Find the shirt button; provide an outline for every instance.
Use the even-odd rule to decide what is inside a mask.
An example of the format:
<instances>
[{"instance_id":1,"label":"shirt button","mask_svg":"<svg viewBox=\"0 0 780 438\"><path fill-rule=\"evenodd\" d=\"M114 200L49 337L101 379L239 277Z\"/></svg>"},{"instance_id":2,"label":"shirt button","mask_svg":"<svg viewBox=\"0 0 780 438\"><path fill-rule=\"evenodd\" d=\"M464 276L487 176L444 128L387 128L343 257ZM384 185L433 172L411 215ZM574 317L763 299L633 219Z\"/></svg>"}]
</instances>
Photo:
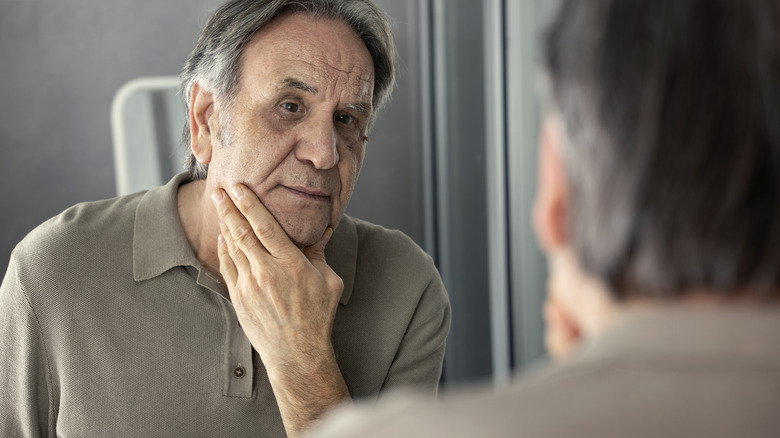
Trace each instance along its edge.
<instances>
[{"instance_id":1,"label":"shirt button","mask_svg":"<svg viewBox=\"0 0 780 438\"><path fill-rule=\"evenodd\" d=\"M238 378L242 378L245 374L245 368L241 366L237 366L233 371L234 376Z\"/></svg>"}]
</instances>

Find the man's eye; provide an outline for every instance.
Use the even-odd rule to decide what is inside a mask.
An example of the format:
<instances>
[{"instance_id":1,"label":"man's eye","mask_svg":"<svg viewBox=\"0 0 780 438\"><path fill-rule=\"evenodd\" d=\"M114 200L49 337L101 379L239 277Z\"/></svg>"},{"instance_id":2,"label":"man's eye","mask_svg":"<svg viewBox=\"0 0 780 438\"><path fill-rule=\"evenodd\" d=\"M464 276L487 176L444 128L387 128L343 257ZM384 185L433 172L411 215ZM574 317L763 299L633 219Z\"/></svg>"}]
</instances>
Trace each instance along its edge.
<instances>
[{"instance_id":1,"label":"man's eye","mask_svg":"<svg viewBox=\"0 0 780 438\"><path fill-rule=\"evenodd\" d=\"M350 124L354 121L353 117L347 114L337 116L337 121L343 124Z\"/></svg>"},{"instance_id":2,"label":"man's eye","mask_svg":"<svg viewBox=\"0 0 780 438\"><path fill-rule=\"evenodd\" d=\"M287 111L292 112L298 112L300 108L298 104L291 102L286 102L281 104L281 107Z\"/></svg>"}]
</instances>

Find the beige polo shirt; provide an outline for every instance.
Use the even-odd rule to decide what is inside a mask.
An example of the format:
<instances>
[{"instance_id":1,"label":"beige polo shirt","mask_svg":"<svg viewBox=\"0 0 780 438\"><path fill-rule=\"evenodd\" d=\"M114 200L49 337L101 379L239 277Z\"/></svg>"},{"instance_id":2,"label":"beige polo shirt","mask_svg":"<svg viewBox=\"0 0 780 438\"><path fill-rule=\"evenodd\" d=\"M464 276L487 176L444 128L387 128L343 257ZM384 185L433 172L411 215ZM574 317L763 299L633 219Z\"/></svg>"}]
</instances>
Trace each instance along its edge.
<instances>
[{"instance_id":1,"label":"beige polo shirt","mask_svg":"<svg viewBox=\"0 0 780 438\"><path fill-rule=\"evenodd\" d=\"M176 209L176 190L188 178L183 173L163 187L119 198L76 205L35 229L14 250L0 293L0 436L148 437L153 436L285 436L281 418L265 370L239 325L226 289L201 266L187 242ZM342 373L353 397L370 398L385 388L410 385L436 391L450 318L447 295L430 257L401 233L345 216L325 250L328 262L344 281L344 290L334 323L333 343Z\"/></svg>"}]
</instances>

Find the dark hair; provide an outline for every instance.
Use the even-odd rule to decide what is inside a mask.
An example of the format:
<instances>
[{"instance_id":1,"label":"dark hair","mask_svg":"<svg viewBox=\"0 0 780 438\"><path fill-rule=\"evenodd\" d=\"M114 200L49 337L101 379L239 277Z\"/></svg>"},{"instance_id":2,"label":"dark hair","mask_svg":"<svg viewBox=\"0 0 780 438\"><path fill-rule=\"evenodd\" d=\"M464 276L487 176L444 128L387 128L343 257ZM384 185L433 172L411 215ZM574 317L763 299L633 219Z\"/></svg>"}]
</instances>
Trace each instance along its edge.
<instances>
[{"instance_id":1,"label":"dark hair","mask_svg":"<svg viewBox=\"0 0 780 438\"><path fill-rule=\"evenodd\" d=\"M371 55L374 66L373 114L370 123L388 99L395 80L396 53L389 22L385 14L368 0L233 0L224 4L211 15L181 73L182 93L188 106L193 84L197 82L229 106L234 96L240 76L241 58L244 47L258 31L278 17L295 12L302 12L317 17L340 20L348 24L360 37ZM208 168L197 162L189 147L190 139L189 120L186 121L183 134L183 141L186 152L185 166L193 179L205 179Z\"/></svg>"},{"instance_id":2,"label":"dark hair","mask_svg":"<svg viewBox=\"0 0 780 438\"><path fill-rule=\"evenodd\" d=\"M780 291L780 3L776 0L565 0L546 33L542 50L550 88L551 103L563 120L566 138L562 153L571 187L571 210L569 230L584 269L604 280L617 300L637 296L670 298L695 290L708 289L726 296L748 291L776 298Z\"/></svg>"}]
</instances>

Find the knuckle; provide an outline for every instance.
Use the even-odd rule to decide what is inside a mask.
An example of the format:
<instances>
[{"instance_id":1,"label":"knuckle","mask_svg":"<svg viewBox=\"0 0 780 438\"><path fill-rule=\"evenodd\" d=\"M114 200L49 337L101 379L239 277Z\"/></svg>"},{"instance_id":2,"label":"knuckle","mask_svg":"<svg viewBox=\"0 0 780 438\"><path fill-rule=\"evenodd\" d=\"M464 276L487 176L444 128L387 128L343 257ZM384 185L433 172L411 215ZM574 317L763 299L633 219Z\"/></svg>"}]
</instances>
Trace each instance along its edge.
<instances>
[{"instance_id":1,"label":"knuckle","mask_svg":"<svg viewBox=\"0 0 780 438\"><path fill-rule=\"evenodd\" d=\"M255 234L262 240L273 239L276 234L276 228L273 224L269 223L260 223L255 226L254 229Z\"/></svg>"},{"instance_id":2,"label":"knuckle","mask_svg":"<svg viewBox=\"0 0 780 438\"><path fill-rule=\"evenodd\" d=\"M256 274L257 282L260 286L264 287L266 291L270 290L272 285L274 285L278 282L275 274L269 270L265 269L260 269Z\"/></svg>"},{"instance_id":3,"label":"knuckle","mask_svg":"<svg viewBox=\"0 0 780 438\"><path fill-rule=\"evenodd\" d=\"M229 248L229 254L231 258L235 260L242 252L237 246L232 246L234 247Z\"/></svg>"},{"instance_id":4,"label":"knuckle","mask_svg":"<svg viewBox=\"0 0 780 438\"><path fill-rule=\"evenodd\" d=\"M258 207L257 203L247 202L246 196L240 200L238 202L240 209L245 216L253 216L256 214Z\"/></svg>"},{"instance_id":5,"label":"knuckle","mask_svg":"<svg viewBox=\"0 0 780 438\"><path fill-rule=\"evenodd\" d=\"M342 278L335 274L331 276L326 280L329 290L334 293L342 293L344 286L344 282Z\"/></svg>"},{"instance_id":6,"label":"knuckle","mask_svg":"<svg viewBox=\"0 0 780 438\"><path fill-rule=\"evenodd\" d=\"M258 241L256 237L250 228L242 227L237 229L234 237L235 244L232 248L231 254L240 252L251 249L256 246Z\"/></svg>"}]
</instances>

